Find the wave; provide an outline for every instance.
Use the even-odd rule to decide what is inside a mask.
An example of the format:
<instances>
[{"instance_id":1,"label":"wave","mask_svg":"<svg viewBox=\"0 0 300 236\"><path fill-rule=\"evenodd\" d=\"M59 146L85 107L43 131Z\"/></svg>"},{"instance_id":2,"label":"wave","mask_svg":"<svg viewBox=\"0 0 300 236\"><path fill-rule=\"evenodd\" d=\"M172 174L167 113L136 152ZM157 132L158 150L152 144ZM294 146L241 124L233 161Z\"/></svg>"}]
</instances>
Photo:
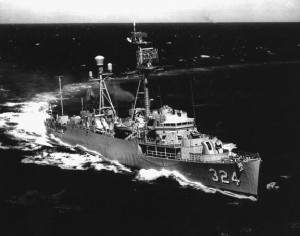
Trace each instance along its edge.
<instances>
[{"instance_id":1,"label":"wave","mask_svg":"<svg viewBox=\"0 0 300 236\"><path fill-rule=\"evenodd\" d=\"M102 157L98 155L94 155L87 153L76 153L62 152L50 150L40 152L33 156L26 156L22 161L22 163L29 164L48 165L52 166L56 166L62 169L69 170L88 170L103 171L101 170L111 171L115 173L127 173L132 171L123 166L118 163L105 161Z\"/></svg>"},{"instance_id":2,"label":"wave","mask_svg":"<svg viewBox=\"0 0 300 236\"><path fill-rule=\"evenodd\" d=\"M147 169L149 170L141 169L143 170L139 170L136 176L136 180L149 182L154 181L162 177L170 178L175 180L176 181L183 187L188 187L193 189L202 191L206 193L210 193L214 194L218 192L219 193L232 197L240 199L246 199L254 201L258 201L257 200L256 198L252 196L248 196L218 189L213 189L215 188L208 187L199 182L195 182L187 180L182 174L176 171L169 171L164 169L160 171L152 169Z\"/></svg>"},{"instance_id":3,"label":"wave","mask_svg":"<svg viewBox=\"0 0 300 236\"><path fill-rule=\"evenodd\" d=\"M24 151L30 151L37 150L44 146L53 147L50 143L46 134L46 129L44 125L44 121L48 115L46 112L48 105L46 101L41 98L46 95L44 95L36 95L33 100L20 103L19 101L15 103L11 102L1 104L1 106L8 107L10 108L10 111L0 114L0 129L4 130L4 134L13 140L17 141L17 144L11 145L7 145L5 146L11 149L16 149ZM49 97L47 95L47 100Z\"/></svg>"},{"instance_id":4,"label":"wave","mask_svg":"<svg viewBox=\"0 0 300 236\"><path fill-rule=\"evenodd\" d=\"M0 149L2 150L6 150L10 149L10 147L6 145L4 145L1 141L0 144Z\"/></svg>"}]
</instances>

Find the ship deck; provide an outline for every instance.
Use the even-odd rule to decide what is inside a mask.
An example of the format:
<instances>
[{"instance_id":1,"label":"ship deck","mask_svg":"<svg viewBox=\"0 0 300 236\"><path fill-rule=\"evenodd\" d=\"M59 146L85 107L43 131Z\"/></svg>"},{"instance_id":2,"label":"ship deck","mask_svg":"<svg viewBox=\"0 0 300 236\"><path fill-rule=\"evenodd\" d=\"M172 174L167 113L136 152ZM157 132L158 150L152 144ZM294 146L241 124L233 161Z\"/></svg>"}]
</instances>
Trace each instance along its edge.
<instances>
[{"instance_id":1,"label":"ship deck","mask_svg":"<svg viewBox=\"0 0 300 236\"><path fill-rule=\"evenodd\" d=\"M164 144L156 140L142 139L134 139L131 141L140 145L142 149L144 155L154 158L165 159L171 159L179 161L187 162L208 163L233 163L239 161L247 162L251 160L255 160L260 158L257 153L238 153L238 156L230 156L228 152L220 154L213 154L191 153L188 157L184 158L180 155L182 144ZM92 128L85 127L84 125L78 124L68 124L65 128L71 127L86 130L102 135L112 136L112 134L103 132L92 127ZM53 129L57 132L64 133L63 127L59 129L49 127L47 128Z\"/></svg>"}]
</instances>

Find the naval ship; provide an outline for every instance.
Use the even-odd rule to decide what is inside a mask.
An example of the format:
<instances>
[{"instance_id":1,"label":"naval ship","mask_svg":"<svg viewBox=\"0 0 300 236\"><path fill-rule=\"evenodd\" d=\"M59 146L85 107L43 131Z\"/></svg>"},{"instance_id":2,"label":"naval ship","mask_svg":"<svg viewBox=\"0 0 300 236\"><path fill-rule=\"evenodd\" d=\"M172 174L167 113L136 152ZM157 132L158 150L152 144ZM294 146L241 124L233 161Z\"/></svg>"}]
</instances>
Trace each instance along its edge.
<instances>
[{"instance_id":1,"label":"naval ship","mask_svg":"<svg viewBox=\"0 0 300 236\"><path fill-rule=\"evenodd\" d=\"M158 109L151 110L148 86L148 75L155 70L154 64L158 59L158 49L149 46L149 42L145 41L147 34L136 30L134 25L134 30L127 40L136 46L137 69L135 75L138 80L137 90L133 106L129 111L128 117L122 118L118 117L106 85L106 80L113 80L112 63L107 63L107 72L104 72L104 56L95 56L99 74L94 78L91 71L88 79L99 82L99 101L96 108L83 110L76 116L70 117L63 114L63 103L61 115L54 115L49 111L50 115L45 122L48 135L57 138L63 142L73 146L81 146L88 150L100 153L104 159L116 161L131 168L176 171L183 175L188 181L199 182L208 187L257 197L261 159L258 153L234 152L235 145L223 142L218 138L208 134L204 134L197 130L195 119L188 116L187 112L175 109L165 105ZM143 102L142 107L137 107L137 99L142 96ZM63 99L61 91L61 104Z\"/></svg>"}]
</instances>

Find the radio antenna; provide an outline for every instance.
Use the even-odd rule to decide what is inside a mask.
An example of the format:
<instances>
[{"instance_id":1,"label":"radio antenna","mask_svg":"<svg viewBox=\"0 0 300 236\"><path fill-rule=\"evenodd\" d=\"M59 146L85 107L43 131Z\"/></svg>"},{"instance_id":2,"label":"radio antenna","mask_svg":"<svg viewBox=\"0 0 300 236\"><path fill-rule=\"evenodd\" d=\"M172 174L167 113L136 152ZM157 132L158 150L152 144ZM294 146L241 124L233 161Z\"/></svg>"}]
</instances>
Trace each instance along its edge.
<instances>
[{"instance_id":1,"label":"radio antenna","mask_svg":"<svg viewBox=\"0 0 300 236\"><path fill-rule=\"evenodd\" d=\"M62 90L61 81L61 77L64 77L62 76L55 76L58 77L59 81L60 91L60 95L61 99L60 97L61 103L61 113L63 117L63 101Z\"/></svg>"},{"instance_id":2,"label":"radio antenna","mask_svg":"<svg viewBox=\"0 0 300 236\"><path fill-rule=\"evenodd\" d=\"M193 83L192 84L193 79L190 80L191 94L192 100L193 110L195 122L195 126L196 124L196 114L195 109L194 98Z\"/></svg>"}]
</instances>

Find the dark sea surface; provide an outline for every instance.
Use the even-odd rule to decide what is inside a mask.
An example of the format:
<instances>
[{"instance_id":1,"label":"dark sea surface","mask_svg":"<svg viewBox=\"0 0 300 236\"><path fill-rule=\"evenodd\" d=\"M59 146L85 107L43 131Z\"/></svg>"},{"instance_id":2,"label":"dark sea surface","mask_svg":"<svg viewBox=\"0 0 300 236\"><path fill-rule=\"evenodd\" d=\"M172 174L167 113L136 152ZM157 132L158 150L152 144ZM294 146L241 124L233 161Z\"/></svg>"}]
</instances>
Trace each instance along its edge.
<instances>
[{"instance_id":1,"label":"dark sea surface","mask_svg":"<svg viewBox=\"0 0 300 236\"><path fill-rule=\"evenodd\" d=\"M211 189L187 181L179 174L162 171L150 171L130 169L119 164L106 162L98 155L89 154L82 149L51 141L46 135L43 123L50 99L60 110L58 75L62 75L64 110L69 115L77 114L81 108L81 97L85 99L87 87L92 87L97 95L97 85L88 82L88 71L96 71L94 60L95 55L103 55L113 66L117 81L109 81L108 86L120 116L125 116L132 105L138 81L124 79L124 72L135 71L135 48L126 41L132 30L132 24L10 25L0 25L0 235L216 235L223 236L246 235L300 235L300 157L299 153L300 65L300 23L257 23L253 24L137 24L137 29L148 33L148 38L159 50L160 61L158 65L162 67L150 76L149 83L152 109L166 105L187 111L190 117L195 115L199 131L217 136L223 140L235 143L239 150L259 152L263 160L260 176L258 200Z\"/></svg>"}]
</instances>

